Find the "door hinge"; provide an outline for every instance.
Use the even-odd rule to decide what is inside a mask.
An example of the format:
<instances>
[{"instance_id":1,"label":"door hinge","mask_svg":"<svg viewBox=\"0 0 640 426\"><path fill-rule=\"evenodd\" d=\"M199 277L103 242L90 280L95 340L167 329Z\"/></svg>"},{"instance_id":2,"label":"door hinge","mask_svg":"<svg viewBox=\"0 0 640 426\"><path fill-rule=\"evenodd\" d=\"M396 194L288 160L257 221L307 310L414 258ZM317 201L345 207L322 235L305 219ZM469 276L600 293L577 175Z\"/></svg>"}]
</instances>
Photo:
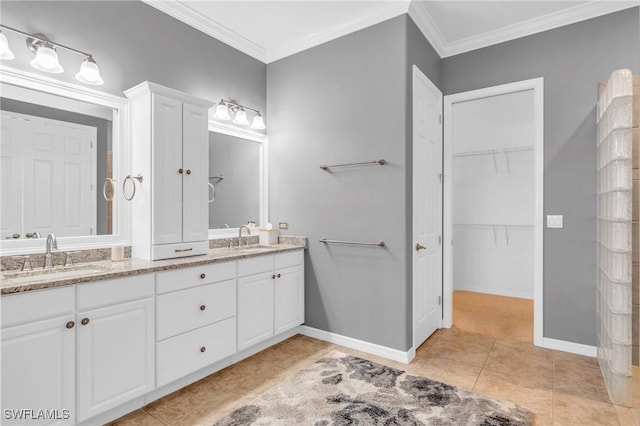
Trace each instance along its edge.
<instances>
[{"instance_id":1,"label":"door hinge","mask_svg":"<svg viewBox=\"0 0 640 426\"><path fill-rule=\"evenodd\" d=\"M90 143L90 148L94 148L93 147L94 142L92 140Z\"/></svg>"},{"instance_id":2,"label":"door hinge","mask_svg":"<svg viewBox=\"0 0 640 426\"><path fill-rule=\"evenodd\" d=\"M442 183L443 181L443 174L441 173L440 172L438 176L439 179L439 183Z\"/></svg>"},{"instance_id":3,"label":"door hinge","mask_svg":"<svg viewBox=\"0 0 640 426\"><path fill-rule=\"evenodd\" d=\"M93 235L93 228L90 228L90 235Z\"/></svg>"},{"instance_id":4,"label":"door hinge","mask_svg":"<svg viewBox=\"0 0 640 426\"><path fill-rule=\"evenodd\" d=\"M442 114L439 114L438 120L439 118L439 123L437 124L442 124Z\"/></svg>"},{"instance_id":5,"label":"door hinge","mask_svg":"<svg viewBox=\"0 0 640 426\"><path fill-rule=\"evenodd\" d=\"M441 298L442 300L442 296L438 296L438 305L441 305L442 303Z\"/></svg>"},{"instance_id":6,"label":"door hinge","mask_svg":"<svg viewBox=\"0 0 640 426\"><path fill-rule=\"evenodd\" d=\"M438 244L441 245L442 243L442 235L439 235L438 238Z\"/></svg>"}]
</instances>

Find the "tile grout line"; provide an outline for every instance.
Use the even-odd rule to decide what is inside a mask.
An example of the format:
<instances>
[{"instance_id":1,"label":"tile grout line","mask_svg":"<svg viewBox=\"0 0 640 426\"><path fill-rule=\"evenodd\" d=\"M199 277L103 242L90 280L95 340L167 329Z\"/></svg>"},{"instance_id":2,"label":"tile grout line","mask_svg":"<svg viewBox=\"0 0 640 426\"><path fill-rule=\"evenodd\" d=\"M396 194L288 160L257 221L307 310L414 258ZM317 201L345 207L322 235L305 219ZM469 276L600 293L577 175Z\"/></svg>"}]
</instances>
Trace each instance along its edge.
<instances>
[{"instance_id":1,"label":"tile grout line","mask_svg":"<svg viewBox=\"0 0 640 426\"><path fill-rule=\"evenodd\" d=\"M476 379L472 388L473 391L475 391L475 388L480 377L485 368L485 366L490 354L494 347L497 340L497 338L494 338L494 340L489 350L485 359Z\"/></svg>"},{"instance_id":2,"label":"tile grout line","mask_svg":"<svg viewBox=\"0 0 640 426\"><path fill-rule=\"evenodd\" d=\"M166 423L159 418L150 413L146 410L148 404L140 408L141 410L149 416L157 421L164 426L168 426L169 424L170 423Z\"/></svg>"}]
</instances>

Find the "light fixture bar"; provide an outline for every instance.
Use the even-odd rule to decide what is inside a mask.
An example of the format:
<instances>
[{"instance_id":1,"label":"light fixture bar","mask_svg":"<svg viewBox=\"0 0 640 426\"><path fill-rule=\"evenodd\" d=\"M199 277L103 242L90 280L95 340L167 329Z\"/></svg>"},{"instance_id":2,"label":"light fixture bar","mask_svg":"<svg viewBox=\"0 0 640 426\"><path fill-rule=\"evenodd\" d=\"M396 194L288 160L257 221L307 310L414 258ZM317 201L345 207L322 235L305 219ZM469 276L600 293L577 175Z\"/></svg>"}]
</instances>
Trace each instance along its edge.
<instances>
[{"instance_id":1,"label":"light fixture bar","mask_svg":"<svg viewBox=\"0 0 640 426\"><path fill-rule=\"evenodd\" d=\"M260 114L260 111L256 109L242 105L236 103L232 101L224 100L226 99L222 99L220 100L229 106L230 106L233 108L242 108L246 110L249 110L255 113Z\"/></svg>"},{"instance_id":2,"label":"light fixture bar","mask_svg":"<svg viewBox=\"0 0 640 426\"><path fill-rule=\"evenodd\" d=\"M92 54L60 44L52 41L45 38L42 38L36 35L27 33L5 25L0 23L0 28L22 35L28 38L28 39L32 39L40 42L46 44L50 45L67 50L80 55L87 57L92 57Z\"/></svg>"}]
</instances>

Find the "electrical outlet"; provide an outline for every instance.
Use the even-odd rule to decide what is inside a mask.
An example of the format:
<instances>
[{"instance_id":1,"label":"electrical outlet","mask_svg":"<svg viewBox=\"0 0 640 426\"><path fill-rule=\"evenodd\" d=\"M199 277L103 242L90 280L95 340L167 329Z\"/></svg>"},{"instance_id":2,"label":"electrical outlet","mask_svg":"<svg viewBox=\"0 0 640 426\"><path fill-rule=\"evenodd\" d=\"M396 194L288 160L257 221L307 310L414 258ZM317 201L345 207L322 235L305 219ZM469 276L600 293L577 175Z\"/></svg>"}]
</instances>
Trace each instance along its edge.
<instances>
[{"instance_id":1,"label":"electrical outlet","mask_svg":"<svg viewBox=\"0 0 640 426\"><path fill-rule=\"evenodd\" d=\"M288 222L279 222L279 229L285 230L289 229L289 227Z\"/></svg>"},{"instance_id":2,"label":"electrical outlet","mask_svg":"<svg viewBox=\"0 0 640 426\"><path fill-rule=\"evenodd\" d=\"M547 215L547 228L563 228L563 215Z\"/></svg>"}]
</instances>

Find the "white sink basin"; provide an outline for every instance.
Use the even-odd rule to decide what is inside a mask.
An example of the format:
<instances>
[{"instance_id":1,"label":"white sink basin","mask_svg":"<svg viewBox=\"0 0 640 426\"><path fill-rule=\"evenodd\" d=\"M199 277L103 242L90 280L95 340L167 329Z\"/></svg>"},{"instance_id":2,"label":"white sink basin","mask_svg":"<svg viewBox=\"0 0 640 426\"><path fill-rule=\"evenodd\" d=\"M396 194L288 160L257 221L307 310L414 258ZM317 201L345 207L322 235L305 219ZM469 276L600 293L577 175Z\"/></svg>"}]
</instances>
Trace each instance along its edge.
<instances>
[{"instance_id":1,"label":"white sink basin","mask_svg":"<svg viewBox=\"0 0 640 426\"><path fill-rule=\"evenodd\" d=\"M254 246L236 247L232 248L232 251L248 254L255 253L266 252L274 250L276 250L278 247L274 245L273 246L263 245L252 245Z\"/></svg>"}]
</instances>

